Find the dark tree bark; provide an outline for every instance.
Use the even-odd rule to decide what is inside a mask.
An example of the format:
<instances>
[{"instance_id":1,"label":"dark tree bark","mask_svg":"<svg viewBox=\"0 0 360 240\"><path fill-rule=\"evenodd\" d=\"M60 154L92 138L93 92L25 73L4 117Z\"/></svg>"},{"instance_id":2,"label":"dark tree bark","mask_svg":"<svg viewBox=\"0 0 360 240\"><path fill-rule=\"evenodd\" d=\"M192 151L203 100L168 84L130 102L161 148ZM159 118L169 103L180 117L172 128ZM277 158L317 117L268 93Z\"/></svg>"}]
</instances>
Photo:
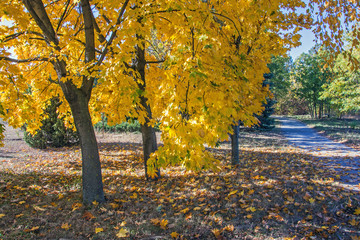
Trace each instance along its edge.
<instances>
[{"instance_id":1,"label":"dark tree bark","mask_svg":"<svg viewBox=\"0 0 360 240\"><path fill-rule=\"evenodd\" d=\"M147 180L152 179L152 180L156 180L161 177L160 176L160 171L157 167L156 172L156 176L152 178L149 177L148 172L148 161L150 157L151 153L157 151L157 142L156 137L155 130L150 124L149 126L149 121L152 117L152 115L150 107L147 103L147 99L145 97L141 97L140 102L142 106L146 109L147 115L145 124L141 124L141 126L143 145L144 164L145 172L145 176Z\"/></svg>"},{"instance_id":2,"label":"dark tree bark","mask_svg":"<svg viewBox=\"0 0 360 240\"><path fill-rule=\"evenodd\" d=\"M143 150L144 160L145 176L147 180L151 179L156 181L160 176L160 170L156 167L156 176L151 178L148 174L148 161L150 157L151 153L155 152L157 149L157 143L156 138L155 129L149 124L152 119L152 115L151 108L148 103L148 99L142 94L146 91L146 83L145 68L147 63L145 57L145 45L144 40L141 45L136 46L136 56L133 63L133 68L140 74L141 82L137 81L138 86L142 93L140 100L141 108L146 111L145 122L144 124L141 124L142 137L143 143ZM142 36L138 35L137 34L137 38L142 40Z\"/></svg>"},{"instance_id":3,"label":"dark tree bark","mask_svg":"<svg viewBox=\"0 0 360 240\"><path fill-rule=\"evenodd\" d=\"M233 134L230 135L231 141L231 164L233 165L237 165L240 163L239 158L239 124L234 124L233 126L232 124Z\"/></svg>"},{"instance_id":4,"label":"dark tree bark","mask_svg":"<svg viewBox=\"0 0 360 240\"><path fill-rule=\"evenodd\" d=\"M70 105L76 128L79 134L80 143L81 147L82 159L82 184L83 202L86 204L90 204L94 201L101 202L105 202L103 187L100 161L98 147L94 130L88 106L88 101L87 96L80 91L76 91L75 97L73 93L72 96L66 95L68 101Z\"/></svg>"},{"instance_id":5,"label":"dark tree bark","mask_svg":"<svg viewBox=\"0 0 360 240\"><path fill-rule=\"evenodd\" d=\"M94 81L94 78L83 76L82 86L78 89L70 80L63 82L62 78L68 76L66 62L55 59L51 61L58 76L58 83L61 87L66 99L70 105L76 128L79 134L82 156L83 203L89 204L94 201L101 202L105 200L104 196L101 172L101 167L98 148L88 106ZM48 44L53 46L56 50L60 51L59 40L55 32L42 1L40 0L23 0L24 5L42 31ZM91 6L88 0L81 0L81 13L84 20L85 42L85 64L95 60L95 37ZM88 71L91 72L91 67Z\"/></svg>"}]
</instances>

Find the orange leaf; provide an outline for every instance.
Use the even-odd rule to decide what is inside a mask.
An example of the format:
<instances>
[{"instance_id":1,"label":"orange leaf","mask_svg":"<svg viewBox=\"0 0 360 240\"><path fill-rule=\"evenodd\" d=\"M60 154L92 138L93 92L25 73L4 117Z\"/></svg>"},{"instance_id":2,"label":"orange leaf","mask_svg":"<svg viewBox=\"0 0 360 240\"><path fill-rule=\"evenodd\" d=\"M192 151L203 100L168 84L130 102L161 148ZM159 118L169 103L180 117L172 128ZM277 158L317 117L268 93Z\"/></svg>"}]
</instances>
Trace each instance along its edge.
<instances>
[{"instance_id":1,"label":"orange leaf","mask_svg":"<svg viewBox=\"0 0 360 240\"><path fill-rule=\"evenodd\" d=\"M177 232L173 232L169 235L171 235L171 237L176 239L179 235Z\"/></svg>"},{"instance_id":2,"label":"orange leaf","mask_svg":"<svg viewBox=\"0 0 360 240\"><path fill-rule=\"evenodd\" d=\"M87 211L85 211L82 217L89 221L89 220L97 218L93 215L93 214Z\"/></svg>"},{"instance_id":3,"label":"orange leaf","mask_svg":"<svg viewBox=\"0 0 360 240\"><path fill-rule=\"evenodd\" d=\"M216 238L219 238L221 234L222 231L218 229L214 228L216 229L213 229L212 231Z\"/></svg>"},{"instance_id":4,"label":"orange leaf","mask_svg":"<svg viewBox=\"0 0 360 240\"><path fill-rule=\"evenodd\" d=\"M167 229L168 221L169 220L164 219L162 221L161 219L160 226L161 228L165 230Z\"/></svg>"}]
</instances>

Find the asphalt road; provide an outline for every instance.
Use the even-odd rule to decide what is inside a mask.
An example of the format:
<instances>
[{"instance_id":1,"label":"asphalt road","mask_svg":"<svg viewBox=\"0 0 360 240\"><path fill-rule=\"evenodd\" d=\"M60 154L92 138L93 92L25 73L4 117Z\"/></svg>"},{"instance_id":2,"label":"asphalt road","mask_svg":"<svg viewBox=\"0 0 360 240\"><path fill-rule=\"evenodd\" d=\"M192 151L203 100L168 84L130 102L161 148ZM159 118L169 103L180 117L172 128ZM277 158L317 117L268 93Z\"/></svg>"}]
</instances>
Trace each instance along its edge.
<instances>
[{"instance_id":1,"label":"asphalt road","mask_svg":"<svg viewBox=\"0 0 360 240\"><path fill-rule=\"evenodd\" d=\"M280 127L283 134L287 139L290 144L307 154L310 154L321 159L325 157L324 166L332 169L338 171L341 176L341 184L350 185L350 188L355 187L355 190L359 191L360 177L360 152L354 149L333 141L325 137L319 135L318 133L301 122L296 120L284 117L279 117L275 118L281 123Z\"/></svg>"}]
</instances>

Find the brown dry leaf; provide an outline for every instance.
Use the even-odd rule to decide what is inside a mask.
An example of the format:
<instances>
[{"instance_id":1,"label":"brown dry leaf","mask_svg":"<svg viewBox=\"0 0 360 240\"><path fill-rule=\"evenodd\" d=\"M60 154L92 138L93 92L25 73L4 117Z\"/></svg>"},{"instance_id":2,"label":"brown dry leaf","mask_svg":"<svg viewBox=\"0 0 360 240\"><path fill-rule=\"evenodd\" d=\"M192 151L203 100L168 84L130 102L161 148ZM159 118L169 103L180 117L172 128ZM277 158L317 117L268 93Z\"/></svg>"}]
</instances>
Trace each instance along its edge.
<instances>
[{"instance_id":1,"label":"brown dry leaf","mask_svg":"<svg viewBox=\"0 0 360 240\"><path fill-rule=\"evenodd\" d=\"M89 220L97 218L93 215L93 214L87 211L85 211L82 217L89 221Z\"/></svg>"}]
</instances>

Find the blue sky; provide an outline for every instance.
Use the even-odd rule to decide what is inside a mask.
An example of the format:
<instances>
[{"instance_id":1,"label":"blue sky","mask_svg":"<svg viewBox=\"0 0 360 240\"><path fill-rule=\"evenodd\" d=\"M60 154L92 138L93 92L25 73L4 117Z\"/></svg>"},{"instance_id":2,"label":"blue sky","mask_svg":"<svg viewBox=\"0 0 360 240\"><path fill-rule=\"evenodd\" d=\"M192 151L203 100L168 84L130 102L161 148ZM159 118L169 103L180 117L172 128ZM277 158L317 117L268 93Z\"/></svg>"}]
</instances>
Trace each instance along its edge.
<instances>
[{"instance_id":1,"label":"blue sky","mask_svg":"<svg viewBox=\"0 0 360 240\"><path fill-rule=\"evenodd\" d=\"M289 54L293 59L294 61L301 53L305 52L306 54L315 44L314 39L315 41L315 38L314 33L310 30L305 30L307 29L300 31L300 33L302 36L300 40L302 44L302 45L296 48L292 49L289 53Z\"/></svg>"}]
</instances>

